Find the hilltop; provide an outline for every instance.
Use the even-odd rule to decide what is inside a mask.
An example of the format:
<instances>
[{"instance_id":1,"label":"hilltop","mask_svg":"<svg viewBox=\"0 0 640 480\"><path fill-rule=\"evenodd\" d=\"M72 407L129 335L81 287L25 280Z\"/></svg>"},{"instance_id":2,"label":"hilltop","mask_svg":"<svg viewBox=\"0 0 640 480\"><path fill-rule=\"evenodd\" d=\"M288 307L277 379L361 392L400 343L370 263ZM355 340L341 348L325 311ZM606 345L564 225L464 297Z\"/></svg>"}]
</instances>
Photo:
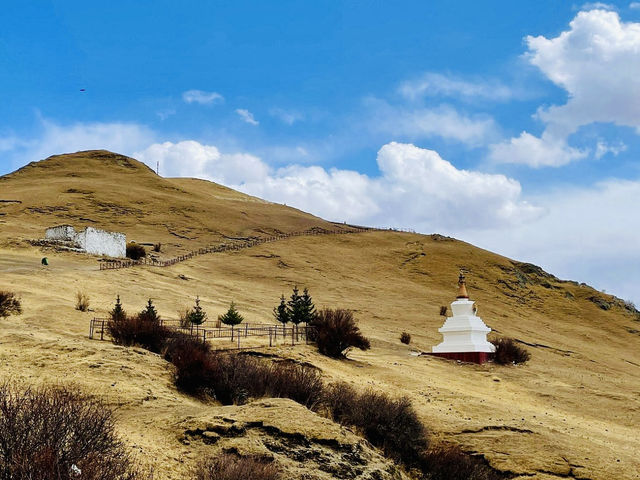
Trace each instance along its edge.
<instances>
[{"instance_id":1,"label":"hilltop","mask_svg":"<svg viewBox=\"0 0 640 480\"><path fill-rule=\"evenodd\" d=\"M537 267L444 236L375 231L355 234L291 238L242 250L201 256L168 268L141 267L99 272L96 257L47 250L50 267L40 266L41 251L26 241L41 237L45 228L58 222L121 231L134 240L167 244L167 255L223 241L225 236L242 237L319 228L334 229L334 224L288 207L267 202L200 179L164 179L134 159L101 150L51 157L0 178L0 289L11 289L22 296L25 314L0 321L0 371L3 377L35 382L73 383L106 399L117 411L118 427L141 458L154 463L158 479L179 479L202 453L236 447L240 452L270 451L293 478L391 478L392 465L350 431L336 426L286 399L264 399L236 408L203 403L178 392L171 382L171 367L156 354L87 338L89 318L106 315L119 293L127 310L136 311L152 296L162 316L173 317L198 294L213 319L234 300L249 322L272 322L271 311L283 292L286 296L294 285L308 286L318 306L353 308L364 332L372 341L371 351L350 353L350 361L333 361L317 354L313 346L277 347L265 353L318 366L325 377L411 398L419 414L438 439L458 444L514 478L640 479L640 437L640 317L633 306L578 282L561 280ZM515 367L461 364L427 356L411 355L440 342L438 307L452 302L459 268L467 269L469 293L479 306L479 314L497 335L515 337L533 354L530 363ZM357 449L365 470L357 475L347 470L344 449ZM74 310L76 290L88 292L94 312L84 313ZM398 341L402 330L413 335L409 348ZM300 462L295 455L305 455L315 461Z\"/></svg>"}]
</instances>

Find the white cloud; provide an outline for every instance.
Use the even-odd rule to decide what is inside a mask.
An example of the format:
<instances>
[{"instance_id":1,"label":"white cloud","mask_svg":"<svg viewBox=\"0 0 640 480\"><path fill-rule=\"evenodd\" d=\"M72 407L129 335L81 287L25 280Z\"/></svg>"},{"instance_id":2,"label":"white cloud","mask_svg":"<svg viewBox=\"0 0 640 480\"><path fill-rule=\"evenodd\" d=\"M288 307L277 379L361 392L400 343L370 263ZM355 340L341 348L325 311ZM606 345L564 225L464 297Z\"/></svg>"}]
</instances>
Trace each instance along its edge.
<instances>
[{"instance_id":1,"label":"white cloud","mask_svg":"<svg viewBox=\"0 0 640 480\"><path fill-rule=\"evenodd\" d=\"M554 83L567 91L568 99L565 104L539 108L535 117L545 123L545 130L539 139L525 132L520 137L492 147L492 159L496 161L510 160L534 166L559 166L586 156L581 152L566 145L567 139L582 126L598 122L633 127L640 133L640 77L637 73L640 69L640 23L623 23L616 12L598 9L579 12L570 23L570 29L553 38L527 36L526 41L529 49L526 58ZM532 155L527 155L525 146L533 146ZM541 151L549 155L545 162L540 156Z\"/></svg>"},{"instance_id":2,"label":"white cloud","mask_svg":"<svg viewBox=\"0 0 640 480\"><path fill-rule=\"evenodd\" d=\"M500 163L506 163L525 164L535 168L547 166L552 166L556 167L564 165L575 160L581 159L587 156L588 152L583 150L579 150L568 146L566 141L549 138L548 134L543 134L541 138L536 137L524 131L519 136L498 144L494 144L490 146L489 157L494 161Z\"/></svg>"},{"instance_id":3,"label":"white cloud","mask_svg":"<svg viewBox=\"0 0 640 480\"><path fill-rule=\"evenodd\" d=\"M611 145L603 141L598 141L596 146L596 150L594 154L595 158L598 159L609 153L611 153L615 156L622 152L626 151L627 147L624 143L619 143L615 145Z\"/></svg>"},{"instance_id":4,"label":"white cloud","mask_svg":"<svg viewBox=\"0 0 640 480\"><path fill-rule=\"evenodd\" d=\"M407 99L414 100L426 96L439 96L454 97L469 100L481 99L502 101L510 99L516 94L511 88L495 80L477 79L470 81L455 76L429 72L416 79L402 83L399 88L399 92Z\"/></svg>"},{"instance_id":5,"label":"white cloud","mask_svg":"<svg viewBox=\"0 0 640 480\"><path fill-rule=\"evenodd\" d=\"M287 110L280 108L274 107L269 110L269 114L273 117L278 119L287 125L291 125L304 119L304 116L300 113L296 111L292 110Z\"/></svg>"},{"instance_id":6,"label":"white cloud","mask_svg":"<svg viewBox=\"0 0 640 480\"><path fill-rule=\"evenodd\" d=\"M216 92L210 92L199 90L194 90L183 91L182 97L185 102L189 104L194 103L205 105L216 104L224 102L224 97L220 94Z\"/></svg>"},{"instance_id":7,"label":"white cloud","mask_svg":"<svg viewBox=\"0 0 640 480\"><path fill-rule=\"evenodd\" d=\"M440 137L445 139L458 141L473 146L482 145L496 138L498 129L493 118L487 115L469 115L459 112L452 107L447 105L431 108L413 108L394 106L376 98L370 98L365 102L368 109L368 124L370 129L375 132L389 134L395 137L417 140L434 137Z\"/></svg>"},{"instance_id":8,"label":"white cloud","mask_svg":"<svg viewBox=\"0 0 640 480\"><path fill-rule=\"evenodd\" d=\"M509 257L538 264L561 278L571 279L586 282L599 289L604 289L624 298L631 299L640 306L640 247L637 241L637 228L633 220L638 217L636 203L629 200L640 197L640 181L609 180L593 187L563 188L531 199L548 213L535 221L525 222L507 229L469 233L465 239L481 246L501 253Z\"/></svg>"},{"instance_id":9,"label":"white cloud","mask_svg":"<svg viewBox=\"0 0 640 480\"><path fill-rule=\"evenodd\" d=\"M254 118L253 114L246 109L235 109L236 113L247 123L251 124L252 125L257 125L260 123Z\"/></svg>"},{"instance_id":10,"label":"white cloud","mask_svg":"<svg viewBox=\"0 0 640 480\"><path fill-rule=\"evenodd\" d=\"M640 2L632 2L629 4L629 8L632 9L640 9Z\"/></svg>"},{"instance_id":11,"label":"white cloud","mask_svg":"<svg viewBox=\"0 0 640 480\"><path fill-rule=\"evenodd\" d=\"M274 170L257 157L247 154L223 154L217 148L191 141L174 144L169 142L153 145L135 155L151 166L160 161L161 173L171 176L196 176L210 179L253 195L273 201L292 205L328 219L368 224L402 226L411 225L424 231L432 231L445 228L474 229L492 228L498 225L508 225L537 217L542 211L520 199L521 189L518 182L504 176L457 169L434 151L419 148L409 144L389 143L380 149L377 160L381 175L373 178L354 171L335 169L327 170L318 166L292 165Z\"/></svg>"},{"instance_id":12,"label":"white cloud","mask_svg":"<svg viewBox=\"0 0 640 480\"><path fill-rule=\"evenodd\" d=\"M614 11L618 9L613 5L601 2L588 2L583 4L580 8L580 10L592 10L596 9Z\"/></svg>"}]
</instances>

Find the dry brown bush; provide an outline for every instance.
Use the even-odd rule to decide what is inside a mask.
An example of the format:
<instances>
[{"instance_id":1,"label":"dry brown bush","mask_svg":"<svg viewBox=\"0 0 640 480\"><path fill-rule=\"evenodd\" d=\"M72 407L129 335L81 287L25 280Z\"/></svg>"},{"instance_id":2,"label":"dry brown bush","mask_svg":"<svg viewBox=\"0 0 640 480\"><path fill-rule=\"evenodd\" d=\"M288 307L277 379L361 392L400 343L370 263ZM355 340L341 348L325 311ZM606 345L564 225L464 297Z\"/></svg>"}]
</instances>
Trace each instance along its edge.
<instances>
[{"instance_id":1,"label":"dry brown bush","mask_svg":"<svg viewBox=\"0 0 640 480\"><path fill-rule=\"evenodd\" d=\"M73 389L58 387L46 387L31 389L5 383L0 386L0 480L32 479L43 480L130 480L142 478L123 443L115 435L111 411L102 403Z\"/></svg>"},{"instance_id":2,"label":"dry brown bush","mask_svg":"<svg viewBox=\"0 0 640 480\"><path fill-rule=\"evenodd\" d=\"M355 320L351 311L344 309L324 309L316 314L311 324L315 329L313 336L320 352L325 355L335 358L345 358L349 349L356 348L367 351L370 347L370 342L367 338L363 336Z\"/></svg>"},{"instance_id":3,"label":"dry brown bush","mask_svg":"<svg viewBox=\"0 0 640 480\"><path fill-rule=\"evenodd\" d=\"M75 306L76 310L82 311L83 312L87 312L89 309L90 304L90 300L86 292L81 291L77 291L76 296L76 304Z\"/></svg>"},{"instance_id":4,"label":"dry brown bush","mask_svg":"<svg viewBox=\"0 0 640 480\"><path fill-rule=\"evenodd\" d=\"M400 339L401 343L409 345L411 341L411 336L410 334L406 332L402 332L400 336Z\"/></svg>"},{"instance_id":5,"label":"dry brown bush","mask_svg":"<svg viewBox=\"0 0 640 480\"><path fill-rule=\"evenodd\" d=\"M420 469L423 473L425 479L434 480L451 480L455 479L476 480L499 480L510 477L503 475L487 466L482 460L464 452L456 445L441 444L430 449L423 454L420 463Z\"/></svg>"},{"instance_id":6,"label":"dry brown bush","mask_svg":"<svg viewBox=\"0 0 640 480\"><path fill-rule=\"evenodd\" d=\"M138 260L141 258L146 257L146 252L145 247L134 242L130 242L126 244L126 257L134 260Z\"/></svg>"},{"instance_id":7,"label":"dry brown bush","mask_svg":"<svg viewBox=\"0 0 640 480\"><path fill-rule=\"evenodd\" d=\"M0 291L0 318L5 318L10 315L14 314L18 315L22 313L22 306L20 301L16 294L12 292L8 291Z\"/></svg>"},{"instance_id":8,"label":"dry brown bush","mask_svg":"<svg viewBox=\"0 0 640 480\"><path fill-rule=\"evenodd\" d=\"M279 470L275 464L267 459L259 457L240 457L230 454L222 454L222 455L209 457L203 461L197 466L193 480L277 480L281 478Z\"/></svg>"},{"instance_id":9,"label":"dry brown bush","mask_svg":"<svg viewBox=\"0 0 640 480\"><path fill-rule=\"evenodd\" d=\"M496 351L493 358L495 363L502 365L515 364L519 364L527 362L530 358L530 353L525 348L520 346L513 338L498 338L500 339L490 341L496 346Z\"/></svg>"},{"instance_id":10,"label":"dry brown bush","mask_svg":"<svg viewBox=\"0 0 640 480\"><path fill-rule=\"evenodd\" d=\"M107 325L107 330L114 344L126 346L139 346L156 353L161 353L169 339L173 336L173 332L169 329L161 325L156 321L149 320L142 315L135 315L109 319Z\"/></svg>"}]
</instances>

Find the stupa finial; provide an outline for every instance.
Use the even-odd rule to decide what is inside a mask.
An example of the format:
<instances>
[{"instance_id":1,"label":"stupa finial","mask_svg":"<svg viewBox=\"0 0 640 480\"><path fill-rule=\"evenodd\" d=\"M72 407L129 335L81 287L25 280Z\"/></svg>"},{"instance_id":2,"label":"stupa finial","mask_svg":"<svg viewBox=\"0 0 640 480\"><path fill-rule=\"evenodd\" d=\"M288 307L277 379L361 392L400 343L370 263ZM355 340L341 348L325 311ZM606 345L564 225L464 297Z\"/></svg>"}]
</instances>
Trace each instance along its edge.
<instances>
[{"instance_id":1,"label":"stupa finial","mask_svg":"<svg viewBox=\"0 0 640 480\"><path fill-rule=\"evenodd\" d=\"M459 290L458 291L457 299L468 299L469 297L467 292L466 285L465 277L462 271L460 271L460 273L458 283Z\"/></svg>"}]
</instances>

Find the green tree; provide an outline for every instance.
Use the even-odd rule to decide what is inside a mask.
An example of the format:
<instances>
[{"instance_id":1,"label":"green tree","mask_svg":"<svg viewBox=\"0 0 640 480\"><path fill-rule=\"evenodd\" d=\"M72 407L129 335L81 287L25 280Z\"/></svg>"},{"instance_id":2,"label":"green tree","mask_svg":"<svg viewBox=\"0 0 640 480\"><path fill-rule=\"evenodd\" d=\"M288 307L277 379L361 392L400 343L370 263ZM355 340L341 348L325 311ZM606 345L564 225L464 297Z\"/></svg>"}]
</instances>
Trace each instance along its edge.
<instances>
[{"instance_id":1,"label":"green tree","mask_svg":"<svg viewBox=\"0 0 640 480\"><path fill-rule=\"evenodd\" d=\"M288 309L289 319L293 324L297 325L305 320L303 306L301 301L301 297L297 286L295 286L289 301L288 302Z\"/></svg>"},{"instance_id":2,"label":"green tree","mask_svg":"<svg viewBox=\"0 0 640 480\"><path fill-rule=\"evenodd\" d=\"M149 299L147 305L144 310L140 312L139 317L143 320L151 321L154 322L158 322L160 318L154 305L151 299Z\"/></svg>"},{"instance_id":3,"label":"green tree","mask_svg":"<svg viewBox=\"0 0 640 480\"><path fill-rule=\"evenodd\" d=\"M233 342L234 332L234 326L239 324L245 319L237 310L234 302L232 301L228 310L224 315L220 315L217 319L226 325L230 325L232 329L232 335L231 339Z\"/></svg>"},{"instance_id":4,"label":"green tree","mask_svg":"<svg viewBox=\"0 0 640 480\"><path fill-rule=\"evenodd\" d=\"M273 309L273 314L276 320L284 325L290 321L288 307L284 295L282 295L280 301L279 305Z\"/></svg>"},{"instance_id":5,"label":"green tree","mask_svg":"<svg viewBox=\"0 0 640 480\"><path fill-rule=\"evenodd\" d=\"M300 298L301 310L304 323L309 324L313 320L316 314L316 309L311 297L308 291L308 287L303 290L303 294Z\"/></svg>"},{"instance_id":6,"label":"green tree","mask_svg":"<svg viewBox=\"0 0 640 480\"><path fill-rule=\"evenodd\" d=\"M126 317L126 313L122 306L119 295L117 295L116 303L110 313L111 320L116 321L120 321L125 319Z\"/></svg>"},{"instance_id":7,"label":"green tree","mask_svg":"<svg viewBox=\"0 0 640 480\"><path fill-rule=\"evenodd\" d=\"M189 310L187 317L188 322L192 325L200 325L205 322L207 318L207 314L200 305L199 297L196 297L195 301L195 305L193 309Z\"/></svg>"}]
</instances>

